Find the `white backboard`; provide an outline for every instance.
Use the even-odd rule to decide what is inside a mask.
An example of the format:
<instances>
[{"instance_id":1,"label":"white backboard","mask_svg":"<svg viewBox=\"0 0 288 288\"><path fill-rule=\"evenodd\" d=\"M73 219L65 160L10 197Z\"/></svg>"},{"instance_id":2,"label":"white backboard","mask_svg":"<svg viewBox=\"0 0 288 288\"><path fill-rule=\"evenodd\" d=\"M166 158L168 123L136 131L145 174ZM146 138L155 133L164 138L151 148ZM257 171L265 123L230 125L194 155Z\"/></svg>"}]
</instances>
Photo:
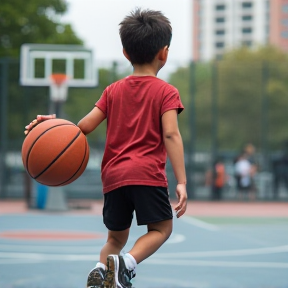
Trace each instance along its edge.
<instances>
[{"instance_id":1,"label":"white backboard","mask_svg":"<svg viewBox=\"0 0 288 288\"><path fill-rule=\"evenodd\" d=\"M67 74L68 79L67 87L94 87L98 85L98 74L94 62L93 54L92 50L79 45L67 45L45 44L24 44L21 46L20 65L20 84L24 86L50 86L51 82L51 75L57 73Z\"/></svg>"}]
</instances>

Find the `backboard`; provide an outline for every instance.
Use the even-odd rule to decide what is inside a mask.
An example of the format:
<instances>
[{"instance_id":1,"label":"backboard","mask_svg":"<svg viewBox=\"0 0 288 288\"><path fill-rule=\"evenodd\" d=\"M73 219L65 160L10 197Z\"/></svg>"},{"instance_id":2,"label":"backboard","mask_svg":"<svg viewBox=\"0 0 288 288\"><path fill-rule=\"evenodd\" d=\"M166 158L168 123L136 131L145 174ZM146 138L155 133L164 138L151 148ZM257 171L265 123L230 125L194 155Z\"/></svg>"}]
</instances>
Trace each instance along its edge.
<instances>
[{"instance_id":1,"label":"backboard","mask_svg":"<svg viewBox=\"0 0 288 288\"><path fill-rule=\"evenodd\" d=\"M54 74L59 73L67 75L67 83L68 87L95 87L98 83L98 79L94 62L92 50L79 45L67 45L45 44L23 44L21 47L20 70L20 84L24 86L51 86L51 75Z\"/></svg>"}]
</instances>

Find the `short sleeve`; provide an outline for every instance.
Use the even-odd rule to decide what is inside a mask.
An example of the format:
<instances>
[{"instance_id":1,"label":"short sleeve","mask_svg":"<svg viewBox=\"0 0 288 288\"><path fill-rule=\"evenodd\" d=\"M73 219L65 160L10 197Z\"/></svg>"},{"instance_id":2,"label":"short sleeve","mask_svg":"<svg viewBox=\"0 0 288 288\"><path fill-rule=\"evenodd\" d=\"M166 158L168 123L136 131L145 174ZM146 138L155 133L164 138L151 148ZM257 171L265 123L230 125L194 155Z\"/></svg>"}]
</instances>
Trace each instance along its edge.
<instances>
[{"instance_id":1,"label":"short sleeve","mask_svg":"<svg viewBox=\"0 0 288 288\"><path fill-rule=\"evenodd\" d=\"M100 98L95 104L96 108L97 106L107 117L107 87L103 92Z\"/></svg>"},{"instance_id":2,"label":"short sleeve","mask_svg":"<svg viewBox=\"0 0 288 288\"><path fill-rule=\"evenodd\" d=\"M184 109L184 107L181 101L180 96L178 91L175 87L171 86L168 86L169 88L165 90L164 96L161 109L161 115L170 110L177 109L179 115Z\"/></svg>"}]
</instances>

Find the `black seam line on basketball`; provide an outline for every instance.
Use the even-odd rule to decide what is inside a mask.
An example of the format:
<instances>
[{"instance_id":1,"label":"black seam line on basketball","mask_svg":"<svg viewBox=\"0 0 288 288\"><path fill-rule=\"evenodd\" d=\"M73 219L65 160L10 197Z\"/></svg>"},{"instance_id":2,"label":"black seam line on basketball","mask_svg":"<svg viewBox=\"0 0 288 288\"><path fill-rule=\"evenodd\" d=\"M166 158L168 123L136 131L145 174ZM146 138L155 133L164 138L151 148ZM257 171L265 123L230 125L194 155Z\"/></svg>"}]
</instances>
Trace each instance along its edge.
<instances>
[{"instance_id":1,"label":"black seam line on basketball","mask_svg":"<svg viewBox=\"0 0 288 288\"><path fill-rule=\"evenodd\" d=\"M81 168L84 162L86 156L87 150L87 145L85 142L85 153L81 164L77 170L73 175L74 176L72 176L67 180L59 184L56 185L59 186L66 184L65 183L70 181L78 172Z\"/></svg>"},{"instance_id":2,"label":"black seam line on basketball","mask_svg":"<svg viewBox=\"0 0 288 288\"><path fill-rule=\"evenodd\" d=\"M74 124L64 123L66 124L58 124L49 128L41 133L34 141L30 147L28 153L27 152L26 163L26 170L30 177L34 179L36 178L32 176L29 172L28 165L28 161L30 153L33 147L39 138L48 131L55 127L68 125L70 126L74 126Z\"/></svg>"},{"instance_id":3,"label":"black seam line on basketball","mask_svg":"<svg viewBox=\"0 0 288 288\"><path fill-rule=\"evenodd\" d=\"M64 154L64 153L72 144L79 136L81 134L81 130L79 130L75 137L74 137L66 147L64 150L63 149L59 155L55 158L54 159L43 171L36 176L35 177L34 179L37 179L39 177L51 167L60 157L60 156Z\"/></svg>"}]
</instances>

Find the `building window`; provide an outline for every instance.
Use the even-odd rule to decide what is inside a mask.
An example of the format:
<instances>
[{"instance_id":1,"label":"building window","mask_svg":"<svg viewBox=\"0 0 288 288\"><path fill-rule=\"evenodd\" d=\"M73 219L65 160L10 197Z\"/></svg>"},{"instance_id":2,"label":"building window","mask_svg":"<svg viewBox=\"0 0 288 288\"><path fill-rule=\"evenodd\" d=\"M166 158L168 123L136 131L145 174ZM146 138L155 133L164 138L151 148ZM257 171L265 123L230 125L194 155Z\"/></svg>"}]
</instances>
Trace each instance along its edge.
<instances>
[{"instance_id":1,"label":"building window","mask_svg":"<svg viewBox=\"0 0 288 288\"><path fill-rule=\"evenodd\" d=\"M225 18L223 17L217 17L215 20L216 23L224 23L225 22Z\"/></svg>"},{"instance_id":2,"label":"building window","mask_svg":"<svg viewBox=\"0 0 288 288\"><path fill-rule=\"evenodd\" d=\"M225 30L216 30L215 33L217 35L225 35Z\"/></svg>"},{"instance_id":3,"label":"building window","mask_svg":"<svg viewBox=\"0 0 288 288\"><path fill-rule=\"evenodd\" d=\"M216 42L215 45L216 48L224 48L225 46L224 42Z\"/></svg>"},{"instance_id":4,"label":"building window","mask_svg":"<svg viewBox=\"0 0 288 288\"><path fill-rule=\"evenodd\" d=\"M247 28L249 27L246 28L242 28L242 33L245 34L251 34L252 32L252 28Z\"/></svg>"},{"instance_id":5,"label":"building window","mask_svg":"<svg viewBox=\"0 0 288 288\"><path fill-rule=\"evenodd\" d=\"M282 12L284 13L288 13L288 4L286 4L282 6Z\"/></svg>"},{"instance_id":6,"label":"building window","mask_svg":"<svg viewBox=\"0 0 288 288\"><path fill-rule=\"evenodd\" d=\"M288 31L285 31L281 32L281 37L287 39L288 39Z\"/></svg>"},{"instance_id":7,"label":"building window","mask_svg":"<svg viewBox=\"0 0 288 288\"><path fill-rule=\"evenodd\" d=\"M281 23L282 21L282 25L287 27L288 25L288 19L282 19Z\"/></svg>"},{"instance_id":8,"label":"building window","mask_svg":"<svg viewBox=\"0 0 288 288\"><path fill-rule=\"evenodd\" d=\"M242 2L242 8L247 9L252 8L253 4L252 2Z\"/></svg>"},{"instance_id":9,"label":"building window","mask_svg":"<svg viewBox=\"0 0 288 288\"><path fill-rule=\"evenodd\" d=\"M253 19L251 15L244 15L243 17L242 15L242 20L245 21L251 21Z\"/></svg>"},{"instance_id":10,"label":"building window","mask_svg":"<svg viewBox=\"0 0 288 288\"><path fill-rule=\"evenodd\" d=\"M216 4L215 8L217 11L221 11L225 10L225 5L221 4L217 5Z\"/></svg>"}]
</instances>

